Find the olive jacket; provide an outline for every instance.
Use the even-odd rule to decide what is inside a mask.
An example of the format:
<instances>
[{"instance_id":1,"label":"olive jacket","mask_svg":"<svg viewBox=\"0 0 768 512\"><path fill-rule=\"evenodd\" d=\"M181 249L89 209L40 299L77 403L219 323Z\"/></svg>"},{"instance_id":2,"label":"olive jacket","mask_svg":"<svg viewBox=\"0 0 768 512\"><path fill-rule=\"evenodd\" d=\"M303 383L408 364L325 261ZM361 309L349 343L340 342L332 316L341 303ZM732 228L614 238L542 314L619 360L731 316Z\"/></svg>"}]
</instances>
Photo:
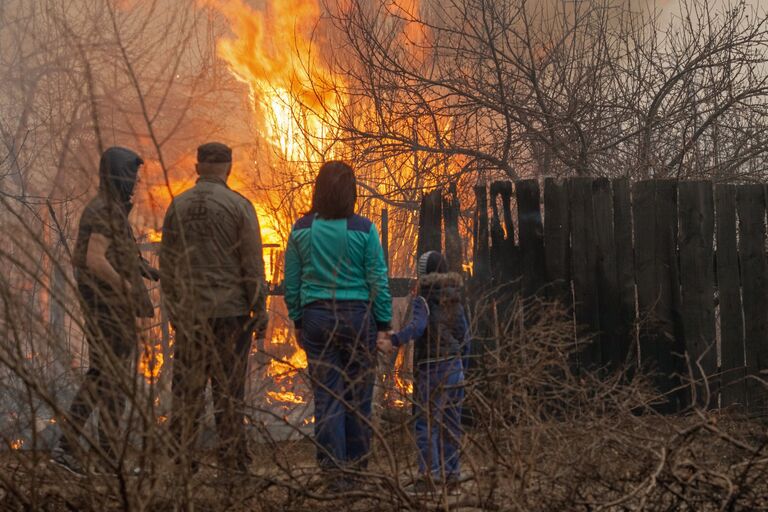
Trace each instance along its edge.
<instances>
[{"instance_id":1,"label":"olive jacket","mask_svg":"<svg viewBox=\"0 0 768 512\"><path fill-rule=\"evenodd\" d=\"M230 189L224 180L207 176L199 178L195 186L174 198L166 213L163 225L160 258L161 285L171 321L177 323L181 316L198 318L216 318L249 315L252 311L257 319L265 316L267 290L259 224L254 207L245 197Z\"/></svg>"}]
</instances>

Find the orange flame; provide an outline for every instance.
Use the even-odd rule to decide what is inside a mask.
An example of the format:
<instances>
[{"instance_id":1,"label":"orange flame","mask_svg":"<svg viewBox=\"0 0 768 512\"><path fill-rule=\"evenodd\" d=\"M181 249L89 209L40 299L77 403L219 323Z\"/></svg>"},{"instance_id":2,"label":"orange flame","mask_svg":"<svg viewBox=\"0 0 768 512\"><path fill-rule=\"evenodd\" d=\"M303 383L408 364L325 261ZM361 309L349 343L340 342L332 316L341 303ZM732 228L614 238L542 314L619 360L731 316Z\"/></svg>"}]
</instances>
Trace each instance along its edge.
<instances>
[{"instance_id":1,"label":"orange flame","mask_svg":"<svg viewBox=\"0 0 768 512\"><path fill-rule=\"evenodd\" d=\"M139 371L148 383L156 381L161 371L164 361L161 344L146 344L142 352L139 362Z\"/></svg>"},{"instance_id":2,"label":"orange flame","mask_svg":"<svg viewBox=\"0 0 768 512\"><path fill-rule=\"evenodd\" d=\"M270 13L269 20L264 12L254 10L241 0L202 0L203 4L210 5L223 14L229 22L235 37L218 41L217 52L228 64L233 75L248 86L254 110L260 118L259 123L266 138L285 160L297 162L317 162L332 153L334 120L340 116L344 100L337 87L342 81L317 56L311 34L320 17L320 8L315 0L266 0L265 11Z\"/></svg>"},{"instance_id":3,"label":"orange flame","mask_svg":"<svg viewBox=\"0 0 768 512\"><path fill-rule=\"evenodd\" d=\"M12 441L11 440L10 446L12 450L17 450L21 449L24 445L24 440L22 439L16 439Z\"/></svg>"},{"instance_id":4,"label":"orange flame","mask_svg":"<svg viewBox=\"0 0 768 512\"><path fill-rule=\"evenodd\" d=\"M306 403L305 398L291 391L282 390L278 392L274 391L267 392L268 397L277 402L283 403L302 404Z\"/></svg>"}]
</instances>

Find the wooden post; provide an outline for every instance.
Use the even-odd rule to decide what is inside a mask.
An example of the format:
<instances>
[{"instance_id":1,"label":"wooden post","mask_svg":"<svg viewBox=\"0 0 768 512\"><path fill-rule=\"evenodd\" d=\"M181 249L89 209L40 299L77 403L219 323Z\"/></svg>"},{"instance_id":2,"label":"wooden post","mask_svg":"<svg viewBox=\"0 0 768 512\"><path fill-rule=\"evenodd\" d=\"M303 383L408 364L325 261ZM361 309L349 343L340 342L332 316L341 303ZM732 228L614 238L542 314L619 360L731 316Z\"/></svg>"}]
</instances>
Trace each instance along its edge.
<instances>
[{"instance_id":1,"label":"wooden post","mask_svg":"<svg viewBox=\"0 0 768 512\"><path fill-rule=\"evenodd\" d=\"M389 228L388 209L384 208L381 212L381 242L388 274L391 275L390 269L389 246Z\"/></svg>"}]
</instances>

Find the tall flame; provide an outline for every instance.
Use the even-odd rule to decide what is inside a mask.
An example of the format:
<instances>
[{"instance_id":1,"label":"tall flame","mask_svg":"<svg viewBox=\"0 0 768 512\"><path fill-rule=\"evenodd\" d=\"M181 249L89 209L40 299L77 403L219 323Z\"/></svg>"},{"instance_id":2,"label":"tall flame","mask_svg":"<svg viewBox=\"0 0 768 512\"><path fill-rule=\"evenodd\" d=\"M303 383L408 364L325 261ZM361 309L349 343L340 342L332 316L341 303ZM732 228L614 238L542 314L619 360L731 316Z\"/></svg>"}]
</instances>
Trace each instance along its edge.
<instances>
[{"instance_id":1,"label":"tall flame","mask_svg":"<svg viewBox=\"0 0 768 512\"><path fill-rule=\"evenodd\" d=\"M320 17L320 8L315 0L267 0L265 10L269 15L253 9L240 0L204 0L204 4L212 6L226 17L235 37L218 40L217 51L227 63L234 76L249 87L253 107L260 117L259 124L267 139L285 160L297 162L316 162L333 153L333 119L339 118L344 101L336 86L340 81L318 57L311 34Z\"/></svg>"}]
</instances>

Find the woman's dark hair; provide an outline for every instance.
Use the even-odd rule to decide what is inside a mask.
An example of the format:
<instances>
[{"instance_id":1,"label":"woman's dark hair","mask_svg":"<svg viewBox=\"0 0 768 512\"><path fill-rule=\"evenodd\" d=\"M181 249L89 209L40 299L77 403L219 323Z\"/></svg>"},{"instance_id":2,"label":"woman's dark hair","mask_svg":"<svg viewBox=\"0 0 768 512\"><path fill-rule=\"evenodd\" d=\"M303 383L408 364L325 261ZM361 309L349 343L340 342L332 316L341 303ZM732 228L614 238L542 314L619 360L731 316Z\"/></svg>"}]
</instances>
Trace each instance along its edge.
<instances>
[{"instance_id":1,"label":"woman's dark hair","mask_svg":"<svg viewBox=\"0 0 768 512\"><path fill-rule=\"evenodd\" d=\"M316 179L312 197L312 205L310 211L325 219L338 219L351 217L354 213L357 196L356 178L353 170L345 161L327 161L322 165Z\"/></svg>"}]
</instances>

